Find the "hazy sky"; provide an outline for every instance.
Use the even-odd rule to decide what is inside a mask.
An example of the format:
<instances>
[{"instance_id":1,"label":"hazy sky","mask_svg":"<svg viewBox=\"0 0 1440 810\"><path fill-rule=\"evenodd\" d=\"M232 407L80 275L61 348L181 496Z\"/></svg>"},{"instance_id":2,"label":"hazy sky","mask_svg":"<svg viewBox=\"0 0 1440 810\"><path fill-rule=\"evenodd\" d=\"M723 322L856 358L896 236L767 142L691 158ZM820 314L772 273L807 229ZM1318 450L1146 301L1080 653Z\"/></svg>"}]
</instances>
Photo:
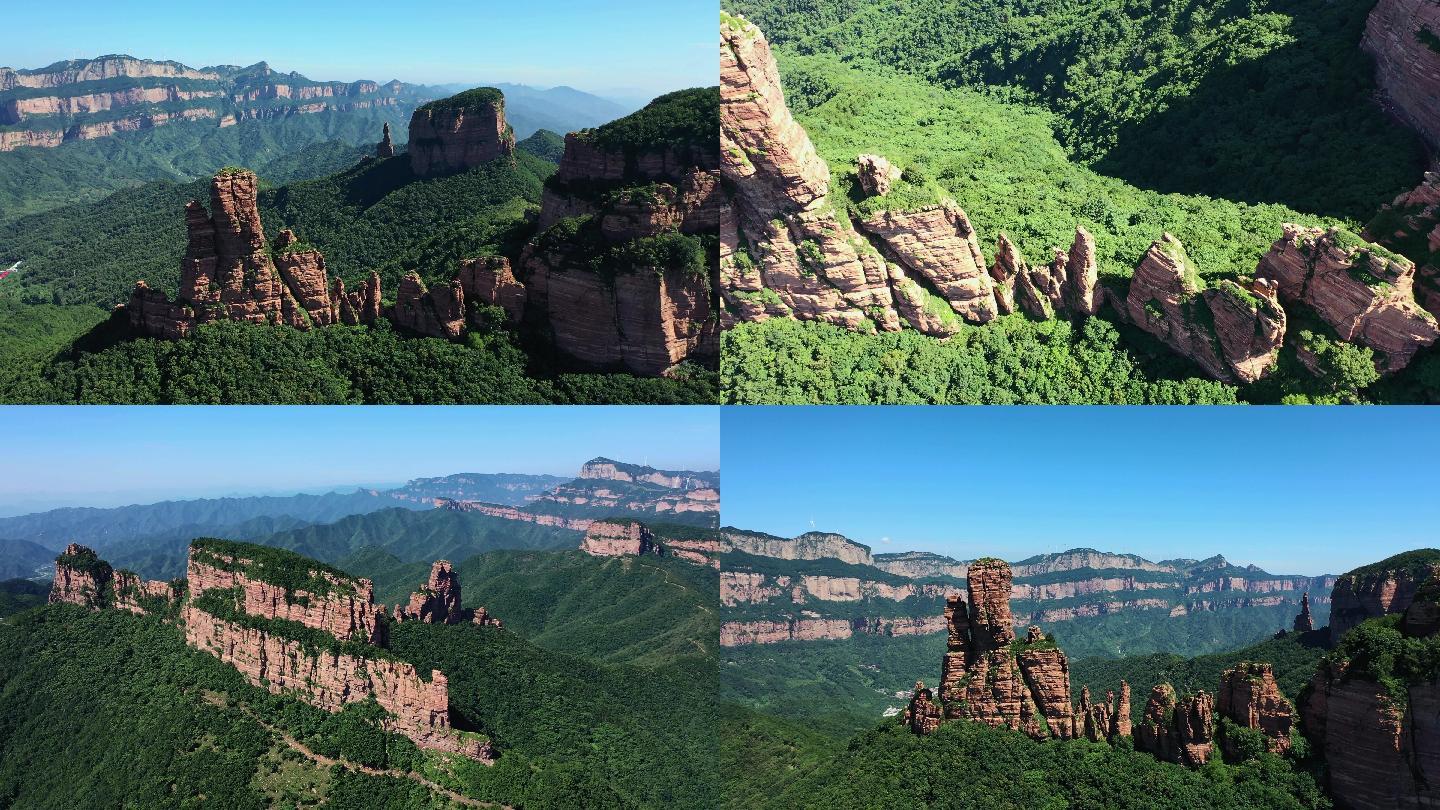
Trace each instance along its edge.
<instances>
[{"instance_id":1,"label":"hazy sky","mask_svg":"<svg viewBox=\"0 0 1440 810\"><path fill-rule=\"evenodd\" d=\"M647 98L677 88L715 85L718 79L715 33L717 4L700 0L611 0L605 3L576 0L427 0L423 3L319 0L299 2L259 0L238 3L150 0L144 4L74 0L65 3L15 2L4 3L5 49L0 58L10 68L36 68L64 59L123 53L143 58L176 60L195 67L217 64L247 65L264 60L280 71L297 71L315 80L398 79L416 84L510 82L542 86L567 85L603 95Z\"/></svg>"},{"instance_id":2,"label":"hazy sky","mask_svg":"<svg viewBox=\"0 0 1440 810\"><path fill-rule=\"evenodd\" d=\"M464 472L505 472L573 475L590 458L602 456L669 469L719 469L718 409L714 407L292 407L69 407L0 407L0 514L15 514L66 505L106 506L218 495L325 491L346 485L402 483L408 479Z\"/></svg>"},{"instance_id":3,"label":"hazy sky","mask_svg":"<svg viewBox=\"0 0 1440 810\"><path fill-rule=\"evenodd\" d=\"M1274 573L1337 573L1416 547L1440 547L1440 420L1424 408L886 408L725 408L722 413L723 523L791 537L813 528L842 533L881 552L929 550L965 559L989 554L1013 561L1038 553L1085 547L1138 554L1153 560L1223 554L1234 563L1255 564Z\"/></svg>"}]
</instances>

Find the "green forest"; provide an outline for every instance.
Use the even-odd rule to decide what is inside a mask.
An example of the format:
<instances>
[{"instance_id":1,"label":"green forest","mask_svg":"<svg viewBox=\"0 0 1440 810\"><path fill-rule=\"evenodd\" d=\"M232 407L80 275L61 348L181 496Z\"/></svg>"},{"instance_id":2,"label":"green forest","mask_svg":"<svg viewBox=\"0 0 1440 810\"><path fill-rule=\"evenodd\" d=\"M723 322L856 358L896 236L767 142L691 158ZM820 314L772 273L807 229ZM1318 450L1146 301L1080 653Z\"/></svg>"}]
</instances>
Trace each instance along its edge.
<instances>
[{"instance_id":1,"label":"green forest","mask_svg":"<svg viewBox=\"0 0 1440 810\"><path fill-rule=\"evenodd\" d=\"M1360 228L1398 193L1416 186L1425 158L1419 140L1372 104L1372 62L1357 46L1371 2L1344 0L1319 7L1290 0L1206 4L1083 0L1079 3L910 0L738 0L725 5L758 25L774 45L788 104L832 170L831 199L854 214L953 199L970 215L987 256L1003 231L1033 264L1084 226L1094 235L1102 284L1123 299L1131 272L1151 242L1168 231L1180 239L1202 277L1212 281L1250 273L1287 222ZM1369 366L1370 350L1337 341L1333 331L1308 312L1290 307L1290 341L1271 377L1244 388L1209 382L1197 368L1141 331L1123 325L1078 323L1060 340L1055 327L1010 316L939 342L908 334L846 334L822 324L748 323L724 335L723 393L729 403L1146 404L1440 402L1440 361L1433 346L1404 371L1382 381ZM853 159L862 152L883 154L904 172L888 196L867 198L860 192ZM1300 366L1294 353L1298 342L1319 350L1318 376Z\"/></svg>"}]
</instances>

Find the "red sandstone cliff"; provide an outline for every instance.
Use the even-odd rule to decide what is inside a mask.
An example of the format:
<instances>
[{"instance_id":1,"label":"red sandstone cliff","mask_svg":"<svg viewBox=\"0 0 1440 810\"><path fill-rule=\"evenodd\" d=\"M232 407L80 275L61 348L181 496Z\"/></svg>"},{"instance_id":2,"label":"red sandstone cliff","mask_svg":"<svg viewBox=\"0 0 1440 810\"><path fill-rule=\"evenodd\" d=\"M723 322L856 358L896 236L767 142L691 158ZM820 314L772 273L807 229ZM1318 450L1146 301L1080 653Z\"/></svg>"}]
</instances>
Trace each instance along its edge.
<instances>
[{"instance_id":1,"label":"red sandstone cliff","mask_svg":"<svg viewBox=\"0 0 1440 810\"><path fill-rule=\"evenodd\" d=\"M462 607L462 593L459 575L448 560L441 560L433 563L427 582L416 592L412 594L405 606L396 605L392 615L397 622L410 621L437 624L449 624L470 623L482 626L503 627L502 621L490 615L484 607L469 610Z\"/></svg>"},{"instance_id":2,"label":"red sandstone cliff","mask_svg":"<svg viewBox=\"0 0 1440 810\"><path fill-rule=\"evenodd\" d=\"M1440 148L1440 83L1440 7L1428 0L1379 0L1369 14L1361 47L1375 58L1376 79L1382 102L1389 110L1420 133L1433 149Z\"/></svg>"},{"instance_id":3,"label":"red sandstone cliff","mask_svg":"<svg viewBox=\"0 0 1440 810\"><path fill-rule=\"evenodd\" d=\"M1283 755L1289 752L1292 743L1290 735L1294 719L1294 708L1281 692L1274 678L1273 666L1268 663L1243 662L1223 672L1216 703L1218 713L1244 728L1259 730L1265 736L1268 749L1273 753Z\"/></svg>"},{"instance_id":4,"label":"red sandstone cliff","mask_svg":"<svg viewBox=\"0 0 1440 810\"><path fill-rule=\"evenodd\" d=\"M167 582L142 580L134 571L113 570L109 564L100 559L92 549L72 542L56 560L54 577L48 599L49 604L72 604L92 609L113 607L136 613L145 613L155 608L168 606L179 599L177 587Z\"/></svg>"},{"instance_id":5,"label":"red sandstone cliff","mask_svg":"<svg viewBox=\"0 0 1440 810\"><path fill-rule=\"evenodd\" d=\"M1352 573L1344 575L1337 580L1333 590L1329 625L1331 642L1337 644L1347 631L1368 619L1395 613L1403 613L1410 607L1420 586L1426 581L1440 574L1440 563L1413 570L1404 567L1382 568L1360 574Z\"/></svg>"},{"instance_id":6,"label":"red sandstone cliff","mask_svg":"<svg viewBox=\"0 0 1440 810\"><path fill-rule=\"evenodd\" d=\"M1403 369L1418 350L1435 342L1440 333L1435 317L1417 303L1413 293L1415 269L1412 262L1371 245L1357 244L1339 231L1286 224L1284 234L1261 260L1256 274L1278 282L1281 300L1305 303L1336 331L1341 339L1373 348L1380 370L1388 372Z\"/></svg>"},{"instance_id":7,"label":"red sandstone cliff","mask_svg":"<svg viewBox=\"0 0 1440 810\"><path fill-rule=\"evenodd\" d=\"M478 88L447 99L423 105L413 113L409 126L408 154L413 173L418 177L432 177L464 171L503 156L514 155L514 134L505 119L503 94L492 88Z\"/></svg>"},{"instance_id":8,"label":"red sandstone cliff","mask_svg":"<svg viewBox=\"0 0 1440 810\"><path fill-rule=\"evenodd\" d=\"M588 528L580 546L581 550L595 556L617 556L655 554L663 553L649 529L637 521L606 521L594 521Z\"/></svg>"},{"instance_id":9,"label":"red sandstone cliff","mask_svg":"<svg viewBox=\"0 0 1440 810\"><path fill-rule=\"evenodd\" d=\"M1159 684L1153 688L1140 724L1134 728L1135 749L1150 752L1161 760L1197 767L1206 763L1212 754L1214 735L1214 700L1204 691L1178 699L1173 688L1168 684Z\"/></svg>"}]
</instances>

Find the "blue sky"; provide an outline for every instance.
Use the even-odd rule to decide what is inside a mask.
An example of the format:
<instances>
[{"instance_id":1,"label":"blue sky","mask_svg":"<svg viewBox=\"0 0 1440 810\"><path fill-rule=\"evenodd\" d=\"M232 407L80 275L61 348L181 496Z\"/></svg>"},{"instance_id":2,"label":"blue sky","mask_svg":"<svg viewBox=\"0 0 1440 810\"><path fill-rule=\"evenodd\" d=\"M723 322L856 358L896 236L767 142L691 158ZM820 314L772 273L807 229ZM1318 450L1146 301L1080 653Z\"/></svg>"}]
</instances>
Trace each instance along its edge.
<instances>
[{"instance_id":1,"label":"blue sky","mask_svg":"<svg viewBox=\"0 0 1440 810\"><path fill-rule=\"evenodd\" d=\"M723 523L791 537L813 528L842 533L879 551L928 550L966 559L989 554L1010 560L1079 546L1131 553L1154 559L1221 555L1277 573L1338 573L1410 548L1440 546L1440 414L1421 408L724 408L721 418L724 467Z\"/></svg>"},{"instance_id":2,"label":"blue sky","mask_svg":"<svg viewBox=\"0 0 1440 810\"><path fill-rule=\"evenodd\" d=\"M33 69L64 59L123 53L143 58L176 60L194 66L268 62L275 68L322 80L393 79L417 83L513 82L541 86L567 85L603 95L647 99L667 90L718 83L715 35L717 4L698 0L622 0L615 2L480 0L429 0L419 4L363 0L286 2L259 0L239 3L151 0L143 4L74 0L64 3L6 2L4 66Z\"/></svg>"},{"instance_id":3,"label":"blue sky","mask_svg":"<svg viewBox=\"0 0 1440 810\"><path fill-rule=\"evenodd\" d=\"M670 469L719 469L718 408L714 407L203 407L68 407L0 407L0 514L15 514L66 505L108 506L187 497L328 490L344 485L401 483L412 478L467 472L505 472L573 475L585 461L598 455Z\"/></svg>"}]
</instances>

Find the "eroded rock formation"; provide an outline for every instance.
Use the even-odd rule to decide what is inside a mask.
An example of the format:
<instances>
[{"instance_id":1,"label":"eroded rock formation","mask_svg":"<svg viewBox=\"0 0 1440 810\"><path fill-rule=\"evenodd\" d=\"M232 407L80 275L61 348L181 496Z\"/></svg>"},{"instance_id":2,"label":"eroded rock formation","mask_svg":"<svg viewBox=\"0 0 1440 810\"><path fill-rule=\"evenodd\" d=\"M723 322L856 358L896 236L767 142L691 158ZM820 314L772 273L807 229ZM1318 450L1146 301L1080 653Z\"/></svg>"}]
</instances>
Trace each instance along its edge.
<instances>
[{"instance_id":1,"label":"eroded rock formation","mask_svg":"<svg viewBox=\"0 0 1440 810\"><path fill-rule=\"evenodd\" d=\"M411 595L406 606L396 605L392 614L397 622L412 621L435 624L449 624L470 623L483 626L503 627L501 620L490 615L483 606L472 610L462 608L462 594L459 575L448 560L441 560L433 563L427 582L416 592Z\"/></svg>"},{"instance_id":2,"label":"eroded rock formation","mask_svg":"<svg viewBox=\"0 0 1440 810\"><path fill-rule=\"evenodd\" d=\"M1207 289L1177 239L1169 234L1152 244L1132 276L1125 307L1129 320L1201 366L1211 377L1237 383L1252 383L1269 373L1276 364L1285 333L1286 317L1273 284L1263 278L1243 286L1227 279Z\"/></svg>"},{"instance_id":3,"label":"eroded rock formation","mask_svg":"<svg viewBox=\"0 0 1440 810\"><path fill-rule=\"evenodd\" d=\"M1067 657L1037 630L1017 646L1010 609L1011 570L1003 561L986 558L971 564L968 575L969 604L958 593L947 600L945 619L949 634L939 693L947 718L974 719L992 726L1021 730L1035 739L1054 737L1065 739L1075 736L1074 712L1071 700Z\"/></svg>"},{"instance_id":4,"label":"eroded rock formation","mask_svg":"<svg viewBox=\"0 0 1440 810\"><path fill-rule=\"evenodd\" d=\"M656 554L662 554L663 550L650 530L638 521L619 521L604 520L592 522L589 526L579 548L583 551L594 556L618 556Z\"/></svg>"},{"instance_id":5,"label":"eroded rock formation","mask_svg":"<svg viewBox=\"0 0 1440 810\"><path fill-rule=\"evenodd\" d=\"M870 154L862 154L857 157L857 177L862 189L867 195L884 196L888 194L894 182L900 179L902 172L882 156Z\"/></svg>"},{"instance_id":6,"label":"eroded rock formation","mask_svg":"<svg viewBox=\"0 0 1440 810\"><path fill-rule=\"evenodd\" d=\"M72 604L92 609L115 607L137 613L144 613L166 608L180 598L177 588L170 583L144 580L132 571L114 570L91 549L71 542L56 560L54 577L48 599L49 604Z\"/></svg>"},{"instance_id":7,"label":"eroded rock formation","mask_svg":"<svg viewBox=\"0 0 1440 810\"><path fill-rule=\"evenodd\" d=\"M1214 702L1210 695L1203 691L1178 699L1171 684L1158 684L1153 688L1140 723L1134 729L1135 749L1149 752L1161 760L1196 767L1203 765L1208 761L1212 753L1214 738Z\"/></svg>"},{"instance_id":8,"label":"eroded rock formation","mask_svg":"<svg viewBox=\"0 0 1440 810\"><path fill-rule=\"evenodd\" d=\"M458 279L466 301L481 303L502 308L506 314L507 322L518 323L523 316L526 302L526 289L515 277L508 259L501 257L481 257L464 260L460 263Z\"/></svg>"},{"instance_id":9,"label":"eroded rock formation","mask_svg":"<svg viewBox=\"0 0 1440 810\"><path fill-rule=\"evenodd\" d=\"M1310 612L1309 597L1306 591L1302 596L1300 613L1295 618L1293 624L1293 630L1296 632L1309 632L1315 630L1313 619Z\"/></svg>"},{"instance_id":10,"label":"eroded rock formation","mask_svg":"<svg viewBox=\"0 0 1440 810\"><path fill-rule=\"evenodd\" d=\"M466 326L464 290L458 280L437 284L432 288L428 289L417 273L411 272L402 277L397 288L396 299L391 316L396 324L416 334L431 337L454 339L464 334Z\"/></svg>"},{"instance_id":11,"label":"eroded rock formation","mask_svg":"<svg viewBox=\"0 0 1440 810\"><path fill-rule=\"evenodd\" d=\"M1331 644L1338 643L1346 632L1368 619L1395 613L1404 613L1411 605L1421 585L1440 574L1440 561L1417 566L1389 565L1382 563L1338 577L1333 589L1329 624Z\"/></svg>"},{"instance_id":12,"label":"eroded rock formation","mask_svg":"<svg viewBox=\"0 0 1440 810\"><path fill-rule=\"evenodd\" d=\"M382 138L376 147L376 156L381 159L395 157L395 147L392 138L389 123L387 122L383 124L382 134Z\"/></svg>"},{"instance_id":13,"label":"eroded rock formation","mask_svg":"<svg viewBox=\"0 0 1440 810\"><path fill-rule=\"evenodd\" d=\"M333 323L347 305L355 311L354 301L332 302L323 256L316 250L301 246L292 231L282 231L272 254L261 223L257 203L257 178L251 171L224 171L212 178L209 211L197 201L191 201L186 208L188 242L177 299L172 304L161 291L149 288L143 280L137 283L126 308L132 327L147 335L172 339L186 337L198 324L226 320L285 325L304 330ZM354 312L355 322L364 322L363 309Z\"/></svg>"},{"instance_id":14,"label":"eroded rock formation","mask_svg":"<svg viewBox=\"0 0 1440 810\"><path fill-rule=\"evenodd\" d=\"M1416 301L1431 314L1440 317L1440 172L1430 170L1415 189L1398 195L1393 202L1385 206L1367 226L1363 236L1412 259L1417 265L1413 290Z\"/></svg>"},{"instance_id":15,"label":"eroded rock formation","mask_svg":"<svg viewBox=\"0 0 1440 810\"><path fill-rule=\"evenodd\" d=\"M1268 749L1273 753L1283 755L1289 752L1292 744L1290 733L1294 722L1294 708L1281 692L1274 678L1273 666L1268 663L1243 662L1223 672L1216 707L1221 716L1229 719L1243 728L1258 730L1265 736Z\"/></svg>"},{"instance_id":16,"label":"eroded rock formation","mask_svg":"<svg viewBox=\"0 0 1440 810\"><path fill-rule=\"evenodd\" d=\"M923 681L917 681L909 704L902 719L915 734L929 734L938 729L943 719L943 714L940 705L934 701L931 690L925 687Z\"/></svg>"},{"instance_id":17,"label":"eroded rock formation","mask_svg":"<svg viewBox=\"0 0 1440 810\"><path fill-rule=\"evenodd\" d=\"M1380 371L1391 372L1404 368L1418 350L1433 343L1440 335L1435 317L1418 304L1413 293L1415 267L1409 260L1358 240L1337 228L1328 230L1285 224L1283 235L1262 259L1256 273L1278 282L1281 300L1305 303L1345 340L1373 348Z\"/></svg>"}]
</instances>

